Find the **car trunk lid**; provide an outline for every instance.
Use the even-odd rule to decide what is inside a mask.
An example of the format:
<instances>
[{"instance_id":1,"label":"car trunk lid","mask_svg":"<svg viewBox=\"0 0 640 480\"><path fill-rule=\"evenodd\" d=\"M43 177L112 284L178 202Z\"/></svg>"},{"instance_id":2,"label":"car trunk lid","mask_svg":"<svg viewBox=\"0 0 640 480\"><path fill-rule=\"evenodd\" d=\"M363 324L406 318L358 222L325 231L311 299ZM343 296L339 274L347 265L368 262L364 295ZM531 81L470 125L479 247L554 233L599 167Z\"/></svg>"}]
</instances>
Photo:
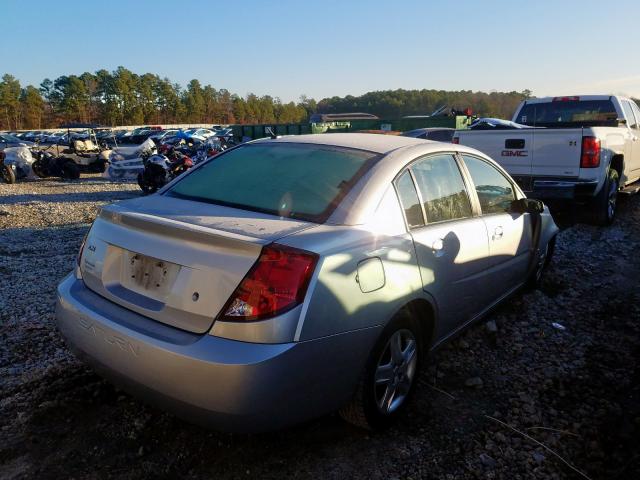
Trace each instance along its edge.
<instances>
[{"instance_id":1,"label":"car trunk lid","mask_svg":"<svg viewBox=\"0 0 640 480\"><path fill-rule=\"evenodd\" d=\"M132 200L104 208L95 222L87 238L81 260L81 271L84 282L91 290L120 305L163 323L195 333L203 333L210 329L216 316L259 256L263 246L287 235L307 228L313 224L220 206L167 197L160 199L156 196Z\"/></svg>"}]
</instances>

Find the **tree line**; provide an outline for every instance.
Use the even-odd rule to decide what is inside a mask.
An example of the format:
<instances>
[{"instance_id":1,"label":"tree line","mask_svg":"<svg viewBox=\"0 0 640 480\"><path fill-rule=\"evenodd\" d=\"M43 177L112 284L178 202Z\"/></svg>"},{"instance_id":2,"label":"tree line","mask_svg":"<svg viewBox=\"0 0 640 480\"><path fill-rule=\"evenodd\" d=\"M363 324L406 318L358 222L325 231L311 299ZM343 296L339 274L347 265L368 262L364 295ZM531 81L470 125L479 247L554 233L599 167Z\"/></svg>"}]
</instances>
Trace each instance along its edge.
<instances>
[{"instance_id":1,"label":"tree line","mask_svg":"<svg viewBox=\"0 0 640 480\"><path fill-rule=\"evenodd\" d=\"M114 71L100 70L94 73L86 72L80 75L61 76L53 80L47 78L37 87L30 85L22 87L18 79L9 74L4 74L0 83L0 129L27 129L54 128L64 123L74 122L98 124L107 126L126 125L187 123L224 124L245 123L297 123L305 121L316 105L303 96L298 103L293 102L285 103L276 97L248 94L244 98L225 89L217 89L210 85L203 86L197 79L191 80L185 88L157 75L149 73L138 75L123 67L119 67Z\"/></svg>"},{"instance_id":2,"label":"tree line","mask_svg":"<svg viewBox=\"0 0 640 480\"><path fill-rule=\"evenodd\" d=\"M399 89L395 90L369 92L360 96L333 97L324 99L318 102L318 111L325 113L354 112L372 113L382 118L391 119L409 115L426 115L443 106L462 111L469 108L476 114L484 116L510 119L516 108L523 99L530 98L532 94L531 90L504 92L497 92L449 91L428 89L416 90L409 90Z\"/></svg>"},{"instance_id":3,"label":"tree line","mask_svg":"<svg viewBox=\"0 0 640 480\"><path fill-rule=\"evenodd\" d=\"M283 103L278 97L249 94L244 97L209 85L203 85L195 78L184 87L152 73L136 74L122 66L113 71L102 70L44 80L38 87L32 85L22 86L17 78L7 73L3 75L0 84L0 129L29 129L54 128L69 122L92 123L106 126L187 123L218 124L305 123L312 113L334 113L357 112L371 113L385 119L393 119L408 115L427 115L443 105L459 110L470 108L478 115L505 118L510 118L519 102L533 95L531 91L492 92L450 91L427 89L374 91L358 96L332 97L317 101L302 94L298 102Z\"/></svg>"}]
</instances>

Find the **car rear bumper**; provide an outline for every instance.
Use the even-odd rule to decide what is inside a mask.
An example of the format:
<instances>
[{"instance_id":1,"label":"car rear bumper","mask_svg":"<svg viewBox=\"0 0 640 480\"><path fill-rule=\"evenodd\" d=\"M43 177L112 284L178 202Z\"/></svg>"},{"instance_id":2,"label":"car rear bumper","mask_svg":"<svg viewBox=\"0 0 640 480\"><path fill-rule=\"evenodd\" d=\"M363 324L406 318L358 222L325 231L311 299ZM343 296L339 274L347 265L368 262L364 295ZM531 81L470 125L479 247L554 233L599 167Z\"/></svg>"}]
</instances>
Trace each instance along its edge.
<instances>
[{"instance_id":1,"label":"car rear bumper","mask_svg":"<svg viewBox=\"0 0 640 480\"><path fill-rule=\"evenodd\" d=\"M365 329L309 341L278 344L257 344L224 339L207 334L197 335L164 325L123 308L90 291L81 280L70 274L58 287L56 321L61 332L74 352L104 376L131 393L189 420L223 430L234 431L261 431L279 428L336 410L347 401L354 390L368 354L379 333L379 328Z\"/></svg>"},{"instance_id":2,"label":"car rear bumper","mask_svg":"<svg viewBox=\"0 0 640 480\"><path fill-rule=\"evenodd\" d=\"M556 199L574 199L578 200L592 198L596 193L599 185L597 180L587 180L543 177L518 176L513 176L518 184L529 197L549 200Z\"/></svg>"}]
</instances>

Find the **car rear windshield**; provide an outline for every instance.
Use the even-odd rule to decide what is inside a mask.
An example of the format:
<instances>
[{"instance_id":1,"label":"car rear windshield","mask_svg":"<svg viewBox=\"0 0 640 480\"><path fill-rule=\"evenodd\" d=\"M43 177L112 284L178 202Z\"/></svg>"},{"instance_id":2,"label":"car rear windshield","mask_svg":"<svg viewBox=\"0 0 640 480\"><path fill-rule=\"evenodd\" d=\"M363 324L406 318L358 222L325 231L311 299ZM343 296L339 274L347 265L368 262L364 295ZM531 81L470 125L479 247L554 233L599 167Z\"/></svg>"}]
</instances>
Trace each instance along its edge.
<instances>
[{"instance_id":1,"label":"car rear windshield","mask_svg":"<svg viewBox=\"0 0 640 480\"><path fill-rule=\"evenodd\" d=\"M602 126L615 123L618 116L612 101L608 100L560 100L542 103L527 103L520 110L516 119L516 123L539 127L558 128L576 126Z\"/></svg>"},{"instance_id":2,"label":"car rear windshield","mask_svg":"<svg viewBox=\"0 0 640 480\"><path fill-rule=\"evenodd\" d=\"M371 152L323 145L290 143L261 143L240 146L212 159L177 183L165 194L181 198L211 203L319 223L326 221L338 204L362 175L375 163L379 155Z\"/></svg>"}]
</instances>

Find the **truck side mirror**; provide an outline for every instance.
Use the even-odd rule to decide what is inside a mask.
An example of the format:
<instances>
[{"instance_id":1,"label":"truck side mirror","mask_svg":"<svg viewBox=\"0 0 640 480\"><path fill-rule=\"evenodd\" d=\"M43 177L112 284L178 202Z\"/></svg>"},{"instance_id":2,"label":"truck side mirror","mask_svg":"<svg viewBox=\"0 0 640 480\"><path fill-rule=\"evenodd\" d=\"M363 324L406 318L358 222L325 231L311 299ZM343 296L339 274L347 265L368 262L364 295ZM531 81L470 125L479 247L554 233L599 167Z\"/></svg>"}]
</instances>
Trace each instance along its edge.
<instances>
[{"instance_id":1,"label":"truck side mirror","mask_svg":"<svg viewBox=\"0 0 640 480\"><path fill-rule=\"evenodd\" d=\"M514 213L518 213L523 214L523 213L538 214L542 213L544 210L544 203L539 200L526 198L523 198L512 201L509 211Z\"/></svg>"}]
</instances>

